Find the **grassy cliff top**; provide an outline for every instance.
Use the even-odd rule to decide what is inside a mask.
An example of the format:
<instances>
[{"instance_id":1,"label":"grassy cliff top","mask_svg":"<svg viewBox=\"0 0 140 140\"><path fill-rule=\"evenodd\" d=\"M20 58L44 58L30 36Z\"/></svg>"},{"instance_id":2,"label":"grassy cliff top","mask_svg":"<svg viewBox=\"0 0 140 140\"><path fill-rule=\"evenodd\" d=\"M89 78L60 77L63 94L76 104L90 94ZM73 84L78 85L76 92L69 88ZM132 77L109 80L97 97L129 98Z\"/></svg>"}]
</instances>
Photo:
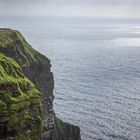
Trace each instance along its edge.
<instances>
[{"instance_id":1,"label":"grassy cliff top","mask_svg":"<svg viewBox=\"0 0 140 140\"><path fill-rule=\"evenodd\" d=\"M11 56L15 55L15 57L14 59L21 65L26 67L30 65L33 62L40 63L40 62L45 65L50 65L50 62L48 58L47 58L43 55L38 52L30 46L20 32L17 31L17 30L1 28L0 31L0 52L1 52L11 57Z\"/></svg>"}]
</instances>

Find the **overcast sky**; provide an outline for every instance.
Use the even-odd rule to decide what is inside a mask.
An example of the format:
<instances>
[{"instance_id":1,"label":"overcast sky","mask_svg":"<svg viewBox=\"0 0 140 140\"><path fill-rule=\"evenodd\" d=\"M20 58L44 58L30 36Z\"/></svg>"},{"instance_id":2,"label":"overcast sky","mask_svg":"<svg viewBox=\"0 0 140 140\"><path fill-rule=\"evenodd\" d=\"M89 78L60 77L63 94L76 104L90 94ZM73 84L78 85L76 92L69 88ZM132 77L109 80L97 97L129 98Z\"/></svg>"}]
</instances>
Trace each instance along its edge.
<instances>
[{"instance_id":1,"label":"overcast sky","mask_svg":"<svg viewBox=\"0 0 140 140\"><path fill-rule=\"evenodd\" d=\"M0 0L0 15L18 15L23 16L21 15L28 16L85 16L104 17L113 17L132 18L140 18L140 0Z\"/></svg>"}]
</instances>

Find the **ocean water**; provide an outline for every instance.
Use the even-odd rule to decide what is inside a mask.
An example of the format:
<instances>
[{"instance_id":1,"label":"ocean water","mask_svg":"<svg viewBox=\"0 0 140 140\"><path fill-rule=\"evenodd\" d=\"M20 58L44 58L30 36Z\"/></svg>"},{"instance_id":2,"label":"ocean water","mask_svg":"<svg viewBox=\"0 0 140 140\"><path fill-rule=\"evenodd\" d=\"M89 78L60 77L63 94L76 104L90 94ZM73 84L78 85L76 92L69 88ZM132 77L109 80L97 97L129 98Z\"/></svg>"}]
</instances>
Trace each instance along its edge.
<instances>
[{"instance_id":1,"label":"ocean water","mask_svg":"<svg viewBox=\"0 0 140 140\"><path fill-rule=\"evenodd\" d=\"M82 140L140 140L140 21L131 19L127 20L116 19L116 20L111 19L69 18L38 18L0 17L0 27L8 27L20 30L33 47L45 55L48 56L51 61L55 80L55 86L54 95L55 93L54 108L57 116L70 123L80 126L81 132Z\"/></svg>"}]
</instances>

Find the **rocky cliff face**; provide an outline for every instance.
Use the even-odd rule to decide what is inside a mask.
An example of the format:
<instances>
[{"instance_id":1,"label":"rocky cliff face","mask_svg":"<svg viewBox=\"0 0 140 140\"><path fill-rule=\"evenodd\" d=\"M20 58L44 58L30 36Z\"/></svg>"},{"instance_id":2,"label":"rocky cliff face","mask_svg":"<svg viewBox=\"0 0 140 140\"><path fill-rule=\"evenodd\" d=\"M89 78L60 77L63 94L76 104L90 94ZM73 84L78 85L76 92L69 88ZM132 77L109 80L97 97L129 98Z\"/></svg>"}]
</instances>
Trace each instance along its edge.
<instances>
[{"instance_id":1,"label":"rocky cliff face","mask_svg":"<svg viewBox=\"0 0 140 140\"><path fill-rule=\"evenodd\" d=\"M32 139L37 140L41 139L41 136L43 132L44 118L44 110L41 101L41 93L35 88L34 84L29 81L24 75L21 68L20 67L13 59L5 57L4 55L0 53L0 139L7 140L16 140L14 139L21 140L30 140Z\"/></svg>"},{"instance_id":2,"label":"rocky cliff face","mask_svg":"<svg viewBox=\"0 0 140 140\"><path fill-rule=\"evenodd\" d=\"M44 131L43 139L48 140L80 140L80 130L78 127L65 123L58 119L57 119L53 110L53 100L54 98L53 93L54 85L53 74L50 70L51 66L49 59L35 50L29 45L21 34L17 31L9 29L1 29L0 32L0 52L4 54L9 57L11 57L22 67L23 71L24 74L34 83L36 87L42 94L43 103L45 108L46 117L45 120Z\"/></svg>"}]
</instances>

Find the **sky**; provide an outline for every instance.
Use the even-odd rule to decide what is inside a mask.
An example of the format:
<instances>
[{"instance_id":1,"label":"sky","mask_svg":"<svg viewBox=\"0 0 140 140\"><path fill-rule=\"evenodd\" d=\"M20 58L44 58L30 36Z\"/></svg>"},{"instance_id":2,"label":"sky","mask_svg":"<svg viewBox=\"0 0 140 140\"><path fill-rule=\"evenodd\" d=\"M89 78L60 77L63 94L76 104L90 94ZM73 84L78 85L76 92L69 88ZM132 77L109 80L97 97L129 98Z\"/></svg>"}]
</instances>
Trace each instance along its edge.
<instances>
[{"instance_id":1,"label":"sky","mask_svg":"<svg viewBox=\"0 0 140 140\"><path fill-rule=\"evenodd\" d=\"M140 18L140 0L0 0L0 16L48 16L67 16L65 17L74 16L79 16L98 17L103 17L122 18Z\"/></svg>"}]
</instances>

